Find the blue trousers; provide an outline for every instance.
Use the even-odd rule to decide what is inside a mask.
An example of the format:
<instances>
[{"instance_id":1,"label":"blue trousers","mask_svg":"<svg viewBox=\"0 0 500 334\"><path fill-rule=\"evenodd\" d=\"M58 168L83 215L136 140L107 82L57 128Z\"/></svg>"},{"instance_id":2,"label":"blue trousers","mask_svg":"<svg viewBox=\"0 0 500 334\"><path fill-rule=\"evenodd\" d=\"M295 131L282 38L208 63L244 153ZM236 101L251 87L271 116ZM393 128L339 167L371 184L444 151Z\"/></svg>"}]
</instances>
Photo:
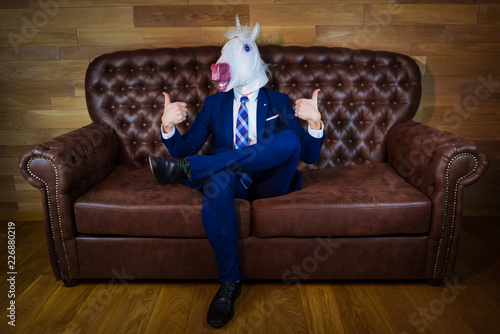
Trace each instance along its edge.
<instances>
[{"instance_id":1,"label":"blue trousers","mask_svg":"<svg viewBox=\"0 0 500 334\"><path fill-rule=\"evenodd\" d=\"M203 193L202 220L209 241L215 252L218 268L218 274L222 280L237 281L242 278L242 270L240 266L237 249L238 225L234 202L235 198L247 199L251 200L279 196L287 193L291 182L296 172L301 148L298 136L290 130L284 130L265 139L251 146L210 156L200 155L188 157L193 183L201 183ZM251 173L253 181L248 190L244 187L235 173L236 171L247 172Z\"/></svg>"}]
</instances>

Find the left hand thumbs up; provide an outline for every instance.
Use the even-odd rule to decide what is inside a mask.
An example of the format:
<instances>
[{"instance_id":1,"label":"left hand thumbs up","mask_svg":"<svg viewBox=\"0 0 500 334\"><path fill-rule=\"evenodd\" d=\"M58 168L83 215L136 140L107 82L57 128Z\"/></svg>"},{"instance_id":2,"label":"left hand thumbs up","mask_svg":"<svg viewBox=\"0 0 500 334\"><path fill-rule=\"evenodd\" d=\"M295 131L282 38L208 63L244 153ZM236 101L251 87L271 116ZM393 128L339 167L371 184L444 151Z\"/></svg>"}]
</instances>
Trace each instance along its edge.
<instances>
[{"instance_id":1,"label":"left hand thumbs up","mask_svg":"<svg viewBox=\"0 0 500 334\"><path fill-rule=\"evenodd\" d=\"M318 94L321 89L316 89L313 93L311 99L303 98L297 100L295 104L295 116L308 122L311 129L316 130L321 130L321 115L318 109Z\"/></svg>"}]
</instances>

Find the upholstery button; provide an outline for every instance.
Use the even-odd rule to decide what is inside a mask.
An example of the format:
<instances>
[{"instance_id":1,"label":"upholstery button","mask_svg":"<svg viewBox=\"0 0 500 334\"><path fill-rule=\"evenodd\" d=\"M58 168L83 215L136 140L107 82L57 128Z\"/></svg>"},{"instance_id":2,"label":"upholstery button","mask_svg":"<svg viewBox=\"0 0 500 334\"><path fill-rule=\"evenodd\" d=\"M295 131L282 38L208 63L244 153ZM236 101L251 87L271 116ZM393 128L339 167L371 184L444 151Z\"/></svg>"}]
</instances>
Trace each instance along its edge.
<instances>
[{"instance_id":1,"label":"upholstery button","mask_svg":"<svg viewBox=\"0 0 500 334\"><path fill-rule=\"evenodd\" d=\"M133 72L134 71L133 68L130 68L130 72Z\"/></svg>"},{"instance_id":2,"label":"upholstery button","mask_svg":"<svg viewBox=\"0 0 500 334\"><path fill-rule=\"evenodd\" d=\"M131 108L134 109L137 107L134 105L132 105Z\"/></svg>"},{"instance_id":3,"label":"upholstery button","mask_svg":"<svg viewBox=\"0 0 500 334\"><path fill-rule=\"evenodd\" d=\"M158 106L155 104L154 103L153 108L156 108Z\"/></svg>"},{"instance_id":4,"label":"upholstery button","mask_svg":"<svg viewBox=\"0 0 500 334\"><path fill-rule=\"evenodd\" d=\"M294 83L292 83L292 86L295 87L297 85Z\"/></svg>"},{"instance_id":5,"label":"upholstery button","mask_svg":"<svg viewBox=\"0 0 500 334\"><path fill-rule=\"evenodd\" d=\"M282 65L281 68L284 69L285 67L285 65Z\"/></svg>"},{"instance_id":6,"label":"upholstery button","mask_svg":"<svg viewBox=\"0 0 500 334\"><path fill-rule=\"evenodd\" d=\"M372 68L376 68L376 65L374 64L372 64Z\"/></svg>"},{"instance_id":7,"label":"upholstery button","mask_svg":"<svg viewBox=\"0 0 500 334\"><path fill-rule=\"evenodd\" d=\"M154 68L151 68L152 73L153 72L156 72L156 68L152 67Z\"/></svg>"},{"instance_id":8,"label":"upholstery button","mask_svg":"<svg viewBox=\"0 0 500 334\"><path fill-rule=\"evenodd\" d=\"M154 140L153 143L156 144L157 144L157 140Z\"/></svg>"},{"instance_id":9,"label":"upholstery button","mask_svg":"<svg viewBox=\"0 0 500 334\"><path fill-rule=\"evenodd\" d=\"M122 127L125 127L127 125L124 123L122 123Z\"/></svg>"},{"instance_id":10,"label":"upholstery button","mask_svg":"<svg viewBox=\"0 0 500 334\"><path fill-rule=\"evenodd\" d=\"M112 105L111 108L114 109L115 107L115 105Z\"/></svg>"},{"instance_id":11,"label":"upholstery button","mask_svg":"<svg viewBox=\"0 0 500 334\"><path fill-rule=\"evenodd\" d=\"M142 126L144 127L148 124L145 123L143 123Z\"/></svg>"},{"instance_id":12,"label":"upholstery button","mask_svg":"<svg viewBox=\"0 0 500 334\"><path fill-rule=\"evenodd\" d=\"M146 89L146 87L142 87L142 90L145 91Z\"/></svg>"},{"instance_id":13,"label":"upholstery button","mask_svg":"<svg viewBox=\"0 0 500 334\"><path fill-rule=\"evenodd\" d=\"M338 85L339 87L342 86L342 83L339 82Z\"/></svg>"},{"instance_id":14,"label":"upholstery button","mask_svg":"<svg viewBox=\"0 0 500 334\"><path fill-rule=\"evenodd\" d=\"M318 87L319 87L319 83L315 83L315 86Z\"/></svg>"},{"instance_id":15,"label":"upholstery button","mask_svg":"<svg viewBox=\"0 0 500 334\"><path fill-rule=\"evenodd\" d=\"M304 68L307 68L308 66L308 64L304 64Z\"/></svg>"},{"instance_id":16,"label":"upholstery button","mask_svg":"<svg viewBox=\"0 0 500 334\"><path fill-rule=\"evenodd\" d=\"M135 145L137 142L135 140L131 143Z\"/></svg>"},{"instance_id":17,"label":"upholstery button","mask_svg":"<svg viewBox=\"0 0 500 334\"><path fill-rule=\"evenodd\" d=\"M112 73L110 72L114 71L110 68L108 70L108 72Z\"/></svg>"},{"instance_id":18,"label":"upholstery button","mask_svg":"<svg viewBox=\"0 0 500 334\"><path fill-rule=\"evenodd\" d=\"M363 87L364 85L364 83L361 83L360 86Z\"/></svg>"},{"instance_id":19,"label":"upholstery button","mask_svg":"<svg viewBox=\"0 0 500 334\"><path fill-rule=\"evenodd\" d=\"M163 88L166 92L167 88L165 85Z\"/></svg>"},{"instance_id":20,"label":"upholstery button","mask_svg":"<svg viewBox=\"0 0 500 334\"><path fill-rule=\"evenodd\" d=\"M397 103L397 101L394 101L393 104L396 105Z\"/></svg>"},{"instance_id":21,"label":"upholstery button","mask_svg":"<svg viewBox=\"0 0 500 334\"><path fill-rule=\"evenodd\" d=\"M338 124L341 124L341 121L339 119Z\"/></svg>"},{"instance_id":22,"label":"upholstery button","mask_svg":"<svg viewBox=\"0 0 500 334\"><path fill-rule=\"evenodd\" d=\"M349 105L352 106L355 104L352 102L350 102Z\"/></svg>"},{"instance_id":23,"label":"upholstery button","mask_svg":"<svg viewBox=\"0 0 500 334\"><path fill-rule=\"evenodd\" d=\"M123 87L121 87L121 91L124 91L126 89Z\"/></svg>"},{"instance_id":24,"label":"upholstery button","mask_svg":"<svg viewBox=\"0 0 500 334\"><path fill-rule=\"evenodd\" d=\"M373 101L370 103L373 105L375 105L375 102Z\"/></svg>"},{"instance_id":25,"label":"upholstery button","mask_svg":"<svg viewBox=\"0 0 500 334\"><path fill-rule=\"evenodd\" d=\"M189 128L190 123L186 122L186 126L188 126Z\"/></svg>"},{"instance_id":26,"label":"upholstery button","mask_svg":"<svg viewBox=\"0 0 500 334\"><path fill-rule=\"evenodd\" d=\"M349 67L350 68L352 69L354 66L353 64L350 64Z\"/></svg>"},{"instance_id":27,"label":"upholstery button","mask_svg":"<svg viewBox=\"0 0 500 334\"><path fill-rule=\"evenodd\" d=\"M330 105L332 103L329 101L327 101L327 104Z\"/></svg>"},{"instance_id":28,"label":"upholstery button","mask_svg":"<svg viewBox=\"0 0 500 334\"><path fill-rule=\"evenodd\" d=\"M199 66L194 66L196 67L194 68L198 70L199 68Z\"/></svg>"}]
</instances>

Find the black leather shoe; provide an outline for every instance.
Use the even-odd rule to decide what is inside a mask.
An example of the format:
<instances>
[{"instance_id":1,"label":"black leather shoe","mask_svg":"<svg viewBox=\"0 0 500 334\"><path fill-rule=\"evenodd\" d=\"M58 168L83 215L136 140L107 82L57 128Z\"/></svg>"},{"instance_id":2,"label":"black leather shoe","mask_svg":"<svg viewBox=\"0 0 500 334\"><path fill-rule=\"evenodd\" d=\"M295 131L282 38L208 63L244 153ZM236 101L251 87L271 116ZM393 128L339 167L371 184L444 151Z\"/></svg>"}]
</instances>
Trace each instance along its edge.
<instances>
[{"instance_id":1,"label":"black leather shoe","mask_svg":"<svg viewBox=\"0 0 500 334\"><path fill-rule=\"evenodd\" d=\"M234 314L234 303L241 293L241 282L237 283L228 281L222 281L221 287L219 289L217 293L212 301L207 314L207 323L211 326L215 328L219 328L223 326L229 322L232 318Z\"/></svg>"},{"instance_id":2,"label":"black leather shoe","mask_svg":"<svg viewBox=\"0 0 500 334\"><path fill-rule=\"evenodd\" d=\"M182 159L177 159L165 157L157 157L149 156L149 161L150 167L157 181L162 185L173 183L181 183L190 177L190 173L189 162L186 158Z\"/></svg>"}]
</instances>

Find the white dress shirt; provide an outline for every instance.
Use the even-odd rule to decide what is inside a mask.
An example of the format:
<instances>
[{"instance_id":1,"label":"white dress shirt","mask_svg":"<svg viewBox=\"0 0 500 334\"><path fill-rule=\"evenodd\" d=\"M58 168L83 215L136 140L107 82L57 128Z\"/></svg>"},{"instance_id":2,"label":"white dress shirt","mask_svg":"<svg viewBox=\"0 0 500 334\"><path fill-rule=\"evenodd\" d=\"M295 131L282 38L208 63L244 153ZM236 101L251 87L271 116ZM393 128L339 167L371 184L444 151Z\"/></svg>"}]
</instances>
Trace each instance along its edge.
<instances>
[{"instance_id":1,"label":"white dress shirt","mask_svg":"<svg viewBox=\"0 0 500 334\"><path fill-rule=\"evenodd\" d=\"M252 93L247 96L249 100L246 104L248 113L249 137L249 141L250 145L257 143L257 99L259 91L258 89L257 91ZM233 114L233 149L235 146L235 136L234 131L236 128L236 124L239 110L241 102L240 99L242 95L234 91ZM320 130L315 130L311 129L308 124L308 132L312 137L317 138L323 138L323 132L324 126L322 121ZM166 140L170 139L175 133L176 127L170 132L166 134L163 131L163 127L162 125L161 130L162 137Z\"/></svg>"}]
</instances>

